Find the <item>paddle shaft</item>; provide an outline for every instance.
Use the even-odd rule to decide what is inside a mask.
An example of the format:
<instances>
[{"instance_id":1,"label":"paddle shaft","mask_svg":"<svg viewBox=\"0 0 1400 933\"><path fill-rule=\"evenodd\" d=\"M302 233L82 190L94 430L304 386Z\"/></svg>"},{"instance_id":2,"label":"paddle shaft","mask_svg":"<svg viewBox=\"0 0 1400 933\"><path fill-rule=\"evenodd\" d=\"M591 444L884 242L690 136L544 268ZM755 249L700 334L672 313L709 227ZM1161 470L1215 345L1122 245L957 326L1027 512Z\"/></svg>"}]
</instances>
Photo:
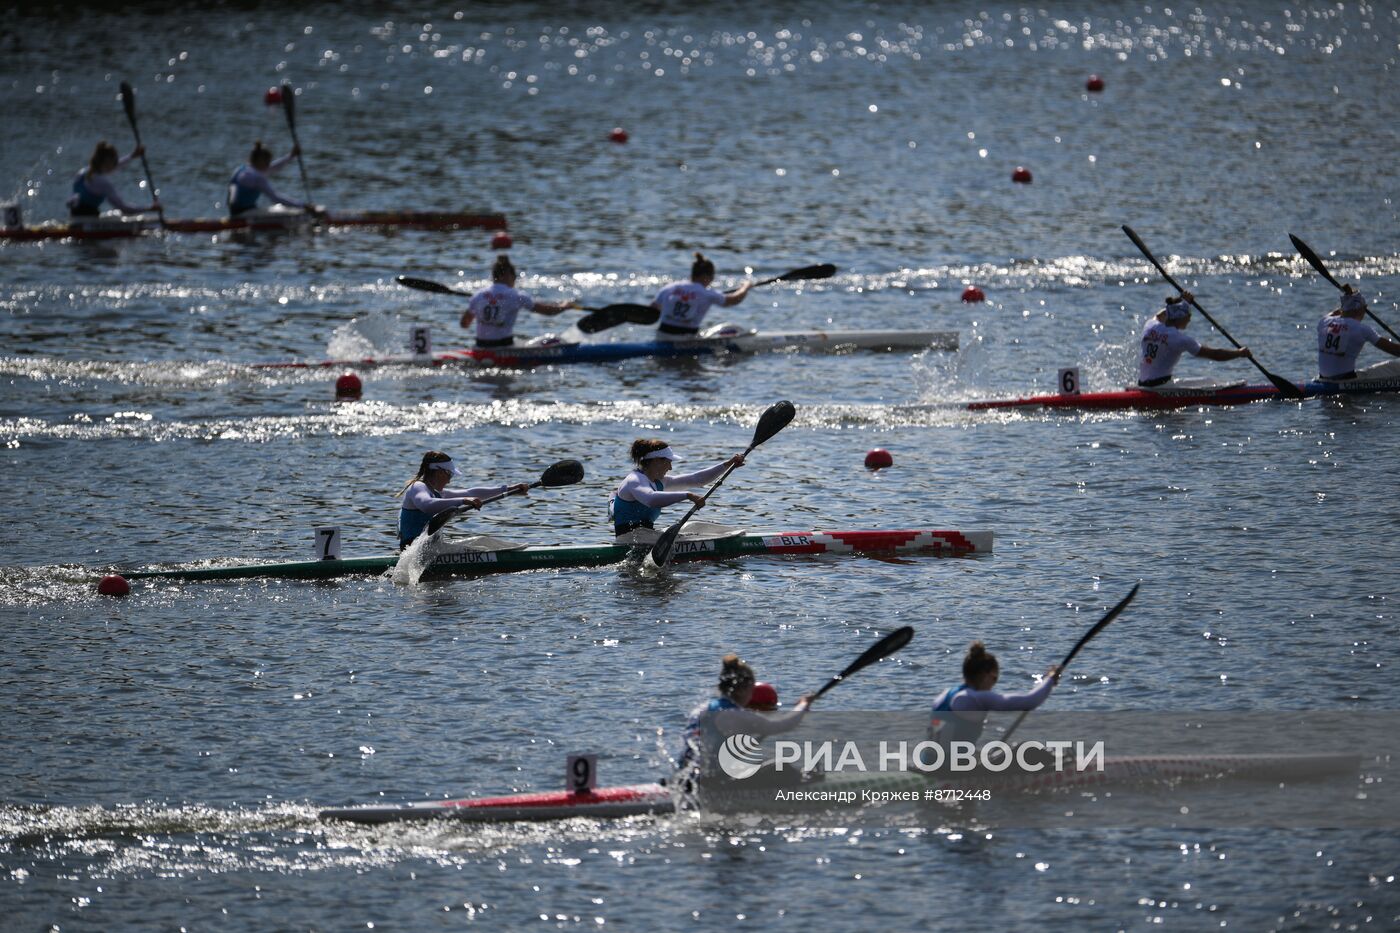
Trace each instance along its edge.
<instances>
[{"instance_id":1,"label":"paddle shaft","mask_svg":"<svg viewBox=\"0 0 1400 933\"><path fill-rule=\"evenodd\" d=\"M1068 666L1087 643L1112 622L1131 602L1138 592L1141 584L1136 584L1123 600L1116 605L1083 636L1079 640L1059 665L1059 674L1061 677ZM1003 735L1001 741L1006 743L1028 714L1030 710L1024 710Z\"/></svg>"},{"instance_id":2,"label":"paddle shaft","mask_svg":"<svg viewBox=\"0 0 1400 933\"><path fill-rule=\"evenodd\" d=\"M699 503L694 503L675 526L677 529L685 524L694 514L723 483L732 472L737 468L737 464L731 464L706 492ZM750 444L743 453L745 457L754 450L757 444Z\"/></svg>"},{"instance_id":3,"label":"paddle shaft","mask_svg":"<svg viewBox=\"0 0 1400 933\"><path fill-rule=\"evenodd\" d=\"M288 84L283 84L282 89L282 100L284 112L297 156L297 160L304 191L309 208L314 202L309 186L309 182L302 155L295 123L294 112L294 104L295 90Z\"/></svg>"},{"instance_id":4,"label":"paddle shaft","mask_svg":"<svg viewBox=\"0 0 1400 933\"><path fill-rule=\"evenodd\" d=\"M1243 349L1242 345L1225 330L1166 270L1136 233L1125 224L1123 230L1169 285L1176 289L1189 303L1237 349ZM1305 396L1296 385L1269 371L1256 359L1251 354L1250 361L1284 395L1291 398L1301 399Z\"/></svg>"},{"instance_id":5,"label":"paddle shaft","mask_svg":"<svg viewBox=\"0 0 1400 933\"><path fill-rule=\"evenodd\" d=\"M124 109L134 136L137 147L142 150L140 158L143 169L150 191L153 202L157 204L156 210L163 225L164 219L163 207L159 206L156 195L156 190L147 158L144 149L135 112L134 92L129 83L123 82L121 87Z\"/></svg>"},{"instance_id":6,"label":"paddle shaft","mask_svg":"<svg viewBox=\"0 0 1400 933\"><path fill-rule=\"evenodd\" d=\"M1330 283L1340 291L1344 291L1344 286L1336 279L1332 275L1323 263L1320 257L1304 242L1299 238L1290 233L1290 239L1306 261ZM1366 314L1395 340L1400 341L1400 335L1393 330L1367 307Z\"/></svg>"},{"instance_id":7,"label":"paddle shaft","mask_svg":"<svg viewBox=\"0 0 1400 933\"><path fill-rule=\"evenodd\" d=\"M459 506L434 516L430 522L427 530L429 535L439 530L452 518L466 511L470 511L473 507ZM519 490L510 489L481 499L479 505L473 508L478 509L486 504L514 495L521 494ZM543 485L543 480L538 480L529 484L527 488L533 489Z\"/></svg>"}]
</instances>

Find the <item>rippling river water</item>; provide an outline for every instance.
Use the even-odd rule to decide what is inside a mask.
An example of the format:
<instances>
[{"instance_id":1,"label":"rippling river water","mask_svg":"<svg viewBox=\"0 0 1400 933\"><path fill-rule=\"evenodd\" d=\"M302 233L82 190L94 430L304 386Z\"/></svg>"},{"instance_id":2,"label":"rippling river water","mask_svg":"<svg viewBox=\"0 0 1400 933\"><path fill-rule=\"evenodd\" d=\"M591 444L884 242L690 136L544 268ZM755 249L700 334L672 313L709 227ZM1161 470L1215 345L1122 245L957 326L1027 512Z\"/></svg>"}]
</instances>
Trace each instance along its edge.
<instances>
[{"instance_id":1,"label":"rippling river water","mask_svg":"<svg viewBox=\"0 0 1400 933\"><path fill-rule=\"evenodd\" d=\"M0 43L7 112L0 185L32 221L61 216L70 179L99 137L130 145L116 87L133 82L153 174L171 216L217 215L226 180L256 137L285 152L287 128L262 91L289 80L314 198L337 208L473 209L506 213L525 288L540 298L646 302L702 249L717 262L721 286L819 261L838 265L835 279L762 288L722 316L754 327L958 330L960 351L726 358L513 370L368 370L361 402L335 403L330 372L252 370L253 362L398 352L411 325L430 324L438 348L462 343L459 301L400 289L401 272L480 288L492 259L488 233L354 230L247 238L176 235L110 243L0 244L0 519L0 684L0 907L12 929L423 929L467 926L660 929L993 927L1394 928L1400 921L1394 830L1039 830L673 817L529 826L356 829L316 821L316 807L558 787L567 750L598 751L604 784L649 781L664 771L688 710L708 694L724 651L739 650L792 701L898 624L918 629L908 649L823 699L831 709L919 710L957 679L960 653L977 636L1002 655L1005 685L1026 686L1137 580L1144 586L1135 607L1083 653L1051 702L1062 710L1395 710L1400 698L1394 610L1400 405L1392 395L1147 414L977 416L939 403L1050 390L1061 366L1078 366L1094 390L1132 382L1137 331L1169 290L1118 229L1130 223L1213 313L1272 370L1301 380L1315 372L1314 325L1336 296L1288 246L1297 232L1390 323L1400 320L1398 13L1377 5L1243 3L1226 8L938 5L609 5L587 15L516 2L427 10L377 4L135 5L42 13L12 5ZM392 551L397 491L427 448L451 450L472 481L524 481L564 456L585 462L585 483L491 506L462 527L538 544L606 541L606 502L635 436L663 435L694 465L742 450L758 412L780 397L796 402L798 418L733 476L703 517L755 529L935 527L996 532L995 554L973 559L759 558L644 574L630 565L407 585L374 578L335 582L141 583L121 602L92 591L105 569L202 560L307 559L314 525L340 525L347 556ZM1186 359L1179 373L1257 379L1251 367ZM865 450L890 449L895 468L866 473ZM133 163L116 178L135 199L142 171ZM971 282L987 291L985 305L958 301ZM1198 319L1191 332L1217 347L1226 342ZM299 193L294 168L275 183Z\"/></svg>"}]
</instances>

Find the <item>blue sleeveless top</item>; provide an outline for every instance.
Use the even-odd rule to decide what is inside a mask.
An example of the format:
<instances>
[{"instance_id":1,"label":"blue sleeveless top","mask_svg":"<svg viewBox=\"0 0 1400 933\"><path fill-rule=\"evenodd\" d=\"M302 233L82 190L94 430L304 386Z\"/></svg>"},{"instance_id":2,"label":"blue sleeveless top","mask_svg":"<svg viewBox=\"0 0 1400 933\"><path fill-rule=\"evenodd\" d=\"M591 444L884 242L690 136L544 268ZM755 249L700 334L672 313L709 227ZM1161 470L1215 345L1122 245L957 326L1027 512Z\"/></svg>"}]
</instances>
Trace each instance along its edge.
<instances>
[{"instance_id":1,"label":"blue sleeveless top","mask_svg":"<svg viewBox=\"0 0 1400 933\"><path fill-rule=\"evenodd\" d=\"M77 209L82 209L93 211L98 211L105 200L105 195L90 190L87 185L87 169L78 173L73 182L72 189L74 197L69 200L70 207Z\"/></svg>"},{"instance_id":2,"label":"blue sleeveless top","mask_svg":"<svg viewBox=\"0 0 1400 933\"><path fill-rule=\"evenodd\" d=\"M661 514L661 509L656 507L648 507L639 502L624 500L614 494L610 500L610 510L614 525L615 534L620 535L639 527L653 528ZM652 487L658 491L665 491L662 481L652 481Z\"/></svg>"},{"instance_id":3,"label":"blue sleeveless top","mask_svg":"<svg viewBox=\"0 0 1400 933\"><path fill-rule=\"evenodd\" d=\"M246 166L241 166L232 176L229 183L228 200L228 209L231 214L241 213L256 208L261 193L259 189L242 185L239 180Z\"/></svg>"}]
</instances>

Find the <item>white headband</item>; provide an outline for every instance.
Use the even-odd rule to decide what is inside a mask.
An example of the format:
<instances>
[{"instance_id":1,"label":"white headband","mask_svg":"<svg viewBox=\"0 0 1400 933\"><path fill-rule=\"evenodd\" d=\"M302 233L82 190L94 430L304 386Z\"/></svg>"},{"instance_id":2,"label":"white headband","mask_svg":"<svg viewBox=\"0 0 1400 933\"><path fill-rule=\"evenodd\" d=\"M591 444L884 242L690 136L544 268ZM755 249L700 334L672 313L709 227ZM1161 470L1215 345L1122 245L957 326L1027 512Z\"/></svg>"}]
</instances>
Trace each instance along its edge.
<instances>
[{"instance_id":1,"label":"white headband","mask_svg":"<svg viewBox=\"0 0 1400 933\"><path fill-rule=\"evenodd\" d=\"M671 448L668 446L661 449L643 455L641 459L643 461L651 459L665 459L669 461L676 462L680 459L674 453Z\"/></svg>"},{"instance_id":2,"label":"white headband","mask_svg":"<svg viewBox=\"0 0 1400 933\"><path fill-rule=\"evenodd\" d=\"M426 470L430 471L435 469L439 470L443 470L454 476L461 476L460 472L452 460L448 460L435 462L428 464Z\"/></svg>"}]
</instances>

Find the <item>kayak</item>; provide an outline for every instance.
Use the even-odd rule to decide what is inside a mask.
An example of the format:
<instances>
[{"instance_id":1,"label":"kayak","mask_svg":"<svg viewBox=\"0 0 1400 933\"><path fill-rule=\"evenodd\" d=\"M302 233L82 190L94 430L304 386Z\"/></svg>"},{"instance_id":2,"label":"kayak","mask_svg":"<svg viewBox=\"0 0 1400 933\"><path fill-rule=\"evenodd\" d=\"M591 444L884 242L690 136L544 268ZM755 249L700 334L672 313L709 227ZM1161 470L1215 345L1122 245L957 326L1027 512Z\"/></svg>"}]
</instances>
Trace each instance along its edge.
<instances>
[{"instance_id":1,"label":"kayak","mask_svg":"<svg viewBox=\"0 0 1400 933\"><path fill-rule=\"evenodd\" d=\"M71 239L75 240L133 238L162 232L189 233L215 233L229 231L249 231L347 227L405 227L419 229L449 229L464 228L505 229L507 225L504 215L461 212L420 211L381 211L331 212L320 218L302 212L284 211L261 211L235 218L223 217L166 220L163 229L160 221L149 218L100 217L87 220L63 222L51 221L39 224L0 228L0 240L27 241Z\"/></svg>"},{"instance_id":2,"label":"kayak","mask_svg":"<svg viewBox=\"0 0 1400 933\"><path fill-rule=\"evenodd\" d=\"M575 792L567 790L507 795L495 797L432 801L395 806L368 806L321 810L318 817L362 823L382 823L445 818L471 822L541 821L572 818L618 818L675 812L676 806L669 790L660 784L639 784Z\"/></svg>"},{"instance_id":3,"label":"kayak","mask_svg":"<svg viewBox=\"0 0 1400 933\"><path fill-rule=\"evenodd\" d=\"M511 347L454 349L426 355L408 354L350 360L298 361L254 364L254 368L293 369L316 368L371 367L389 365L448 366L452 365L525 366L578 363L603 363L645 357L667 358L690 357L731 353L796 352L839 352L852 349L875 350L957 350L957 332L833 330L829 331L751 332L728 336L625 342L519 344Z\"/></svg>"},{"instance_id":4,"label":"kayak","mask_svg":"<svg viewBox=\"0 0 1400 933\"><path fill-rule=\"evenodd\" d=\"M1281 398L1278 388L1271 384L1237 384L1202 390L1186 389L1179 391L1132 388L1116 391L1075 394L1052 394L961 403L956 407L974 411L1034 409L1085 411L1122 410L1166 410L1202 406L1229 406ZM1304 396L1310 398L1400 392L1400 375L1388 377L1360 378L1344 382L1311 381L1295 383Z\"/></svg>"},{"instance_id":5,"label":"kayak","mask_svg":"<svg viewBox=\"0 0 1400 933\"><path fill-rule=\"evenodd\" d=\"M905 554L960 556L992 553L993 533L921 529L903 530L797 531L769 532L677 540L671 562L718 560L763 555L865 554L878 557ZM620 544L523 546L493 541L493 547L478 548L447 544L431 556L421 578L428 579L540 570L594 567L620 563L632 557L641 558L647 550L646 545ZM128 579L175 579L189 581L212 581L247 578L325 579L357 575L381 575L397 566L399 554L368 557L244 565L196 566L122 573Z\"/></svg>"},{"instance_id":6,"label":"kayak","mask_svg":"<svg viewBox=\"0 0 1400 933\"><path fill-rule=\"evenodd\" d=\"M727 783L723 794L702 794L701 808L735 812L807 811L868 806L893 799L947 804L984 795L990 799L1099 786L1172 783L1226 779L1280 781L1314 780L1357 773L1362 757L1350 754L1243 754L1239 755L1153 755L1105 757L1102 770L1095 769L990 775L980 771L953 776L909 772L830 774L821 779L780 787L770 784L745 790L742 781ZM678 803L669 788L660 784L636 784L582 792L560 791L421 802L399 805L332 808L319 811L320 818L373 824L428 819L448 819L475 822L541 821L570 818L618 818L676 812ZM793 792L777 800L780 790Z\"/></svg>"}]
</instances>

